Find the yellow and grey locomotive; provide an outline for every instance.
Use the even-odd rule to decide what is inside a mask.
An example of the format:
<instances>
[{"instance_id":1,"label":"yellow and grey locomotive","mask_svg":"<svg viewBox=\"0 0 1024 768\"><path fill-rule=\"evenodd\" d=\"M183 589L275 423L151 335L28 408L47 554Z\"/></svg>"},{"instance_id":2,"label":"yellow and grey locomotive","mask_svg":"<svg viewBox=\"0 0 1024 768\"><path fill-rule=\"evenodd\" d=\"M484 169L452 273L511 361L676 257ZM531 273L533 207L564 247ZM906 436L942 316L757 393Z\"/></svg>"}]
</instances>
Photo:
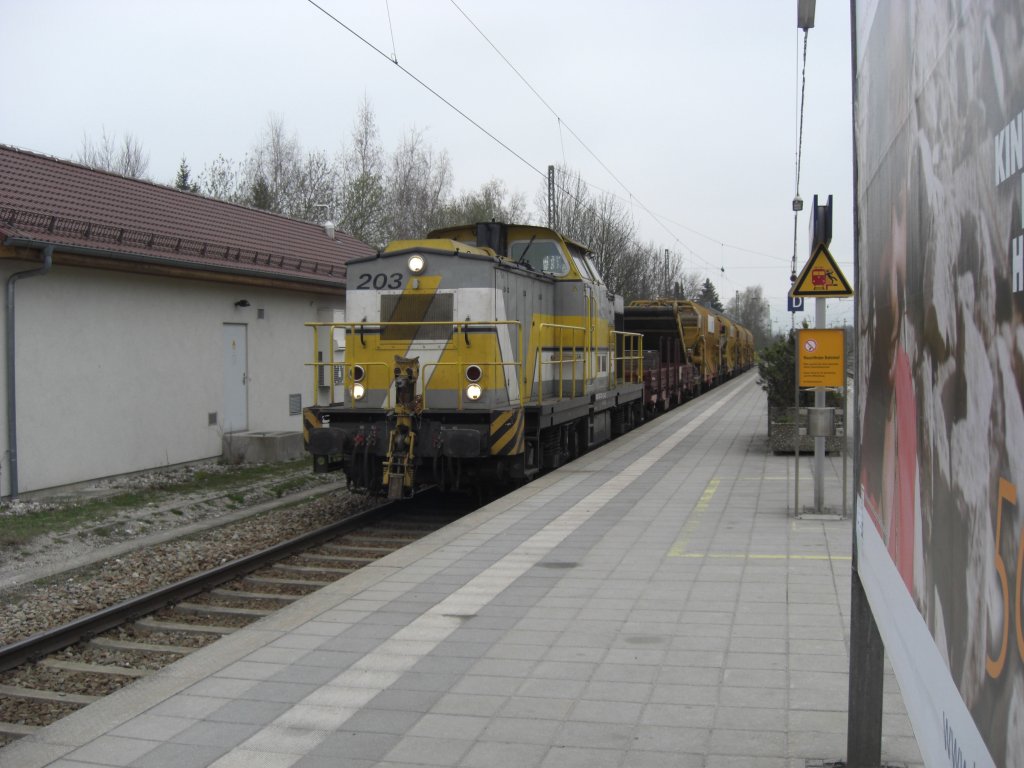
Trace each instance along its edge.
<instances>
[{"instance_id":1,"label":"yellow and grey locomotive","mask_svg":"<svg viewBox=\"0 0 1024 768\"><path fill-rule=\"evenodd\" d=\"M315 346L323 356L313 364L329 392L327 403L316 402L304 411L304 439L317 471L343 470L351 487L402 499L422 488L467 489L516 484L559 465L635 426L642 417L642 353L639 334L623 332L623 301L606 289L586 248L545 227L491 222L432 231L426 239L393 242L372 258L349 261L345 323L313 323Z\"/></svg>"}]
</instances>

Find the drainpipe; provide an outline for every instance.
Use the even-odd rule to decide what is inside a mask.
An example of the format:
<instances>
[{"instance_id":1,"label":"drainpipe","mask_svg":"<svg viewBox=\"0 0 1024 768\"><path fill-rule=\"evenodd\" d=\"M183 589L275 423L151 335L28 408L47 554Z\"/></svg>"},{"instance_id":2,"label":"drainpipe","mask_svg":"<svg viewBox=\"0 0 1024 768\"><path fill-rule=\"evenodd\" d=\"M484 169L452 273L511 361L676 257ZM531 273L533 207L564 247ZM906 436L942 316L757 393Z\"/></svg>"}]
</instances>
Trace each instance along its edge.
<instances>
[{"instance_id":1,"label":"drainpipe","mask_svg":"<svg viewBox=\"0 0 1024 768\"><path fill-rule=\"evenodd\" d=\"M6 363L9 475L10 499L15 500L18 496L18 480L16 411L15 342L15 283L20 279L45 275L52 266L53 245L46 245L43 249L43 263L41 267L12 274L7 280L6 299Z\"/></svg>"}]
</instances>

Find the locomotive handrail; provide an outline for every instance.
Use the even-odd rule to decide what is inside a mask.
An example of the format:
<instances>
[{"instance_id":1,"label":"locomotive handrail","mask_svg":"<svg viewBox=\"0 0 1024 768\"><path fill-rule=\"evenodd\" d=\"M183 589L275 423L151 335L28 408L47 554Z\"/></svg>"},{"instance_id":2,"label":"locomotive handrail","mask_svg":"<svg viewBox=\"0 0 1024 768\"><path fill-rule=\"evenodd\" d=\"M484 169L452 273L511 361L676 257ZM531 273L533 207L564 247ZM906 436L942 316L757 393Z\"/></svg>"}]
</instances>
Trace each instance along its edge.
<instances>
[{"instance_id":1,"label":"locomotive handrail","mask_svg":"<svg viewBox=\"0 0 1024 768\"><path fill-rule=\"evenodd\" d=\"M583 334L584 338L583 344L572 343L568 347L562 343L546 345L557 348L559 357L552 357L548 362L558 364L558 401L564 397L564 385L566 381L564 374L564 365L569 362L572 366L572 373L571 380L573 396L576 396L577 377L576 372L576 364L582 361L586 367L586 328L554 323L541 323L538 327L538 339L536 360L537 382L537 404L543 404L543 386L544 382L543 369L544 329L550 329L561 331L570 331ZM572 353L572 358L566 358L565 353L568 348Z\"/></svg>"},{"instance_id":2,"label":"locomotive handrail","mask_svg":"<svg viewBox=\"0 0 1024 768\"><path fill-rule=\"evenodd\" d=\"M321 351L321 340L319 340L319 329L326 328L331 328L329 349L330 353L327 360L315 359L305 364L313 369L313 406L319 406L319 396L321 371L328 369L331 373L330 383L329 385L331 402L337 402L335 395L336 378L335 374L338 367L342 368L342 382L348 382L348 377L345 370L344 360L335 360L334 329L345 324L341 323L306 323L305 327L313 329L313 358Z\"/></svg>"},{"instance_id":3,"label":"locomotive handrail","mask_svg":"<svg viewBox=\"0 0 1024 768\"><path fill-rule=\"evenodd\" d=\"M320 328L330 328L330 339L328 359L304 363L313 368L313 405L319 405L320 371L328 367L332 373L328 386L330 402L336 403L336 377L332 374L340 367L343 373L343 388L347 395L353 395L349 372L358 364L365 369L383 367L390 371L391 362L362 362L340 361L335 358L334 330L343 329L346 336L359 334L362 346L366 346L365 331L369 328L381 333L388 328L405 327L421 328L432 326L447 326L451 328L451 338L444 343L450 343L462 333L465 344L455 343L453 348L458 356L457 364L499 365L492 362L471 360L466 362L461 355L470 346L469 331L473 328L483 328L497 331L497 326L514 326L516 335L513 351L517 359L500 365L515 365L521 370L523 355L523 337L521 323L516 320L465 320L461 321L408 321L306 322L305 326L313 328L314 355L320 352ZM391 382L388 378L386 408L391 408ZM425 397L427 389L424 385L421 389ZM517 379L522 375L517 371Z\"/></svg>"},{"instance_id":4,"label":"locomotive handrail","mask_svg":"<svg viewBox=\"0 0 1024 768\"><path fill-rule=\"evenodd\" d=\"M638 333L611 330L611 335L613 343L612 348L618 351L620 340L622 344L622 355L612 355L614 380L619 381L618 374L620 362L623 375L621 382L626 383L643 383L643 361L642 334ZM626 365L630 362L634 365Z\"/></svg>"},{"instance_id":5,"label":"locomotive handrail","mask_svg":"<svg viewBox=\"0 0 1024 768\"><path fill-rule=\"evenodd\" d=\"M392 364L379 361L358 363L336 362L305 363L306 366L312 366L316 369L332 365L336 368L342 368L342 388L345 393L349 403L354 402L353 387L356 382L350 371L359 365L368 371L374 368L384 368L387 374L393 368ZM335 395L337 386L336 379L332 377L329 387L330 395L330 403L337 403ZM386 392L386 397L383 407L390 409L392 405L391 395L392 389L389 382ZM320 405L318 397L318 378L315 372L314 377L314 405Z\"/></svg>"}]
</instances>

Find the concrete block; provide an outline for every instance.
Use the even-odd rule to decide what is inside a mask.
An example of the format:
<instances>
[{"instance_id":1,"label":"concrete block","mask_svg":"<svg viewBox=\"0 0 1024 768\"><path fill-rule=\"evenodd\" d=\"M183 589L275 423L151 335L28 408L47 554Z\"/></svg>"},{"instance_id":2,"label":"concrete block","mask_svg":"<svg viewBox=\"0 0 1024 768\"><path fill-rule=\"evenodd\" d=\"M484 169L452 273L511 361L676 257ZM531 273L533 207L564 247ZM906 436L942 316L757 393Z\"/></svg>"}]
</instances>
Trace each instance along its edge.
<instances>
[{"instance_id":1,"label":"concrete block","mask_svg":"<svg viewBox=\"0 0 1024 768\"><path fill-rule=\"evenodd\" d=\"M302 458L304 452L301 432L274 431L270 432L254 432L240 432L225 434L222 441L224 460L230 463L278 463Z\"/></svg>"}]
</instances>

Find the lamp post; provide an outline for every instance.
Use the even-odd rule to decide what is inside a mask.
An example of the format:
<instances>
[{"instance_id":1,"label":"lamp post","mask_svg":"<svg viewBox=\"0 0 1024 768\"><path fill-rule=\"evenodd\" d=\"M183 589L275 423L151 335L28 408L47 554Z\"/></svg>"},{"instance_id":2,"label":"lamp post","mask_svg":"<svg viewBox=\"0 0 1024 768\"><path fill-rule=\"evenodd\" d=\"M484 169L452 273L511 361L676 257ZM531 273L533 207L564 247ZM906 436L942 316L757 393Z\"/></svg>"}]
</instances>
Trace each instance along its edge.
<instances>
[{"instance_id":1,"label":"lamp post","mask_svg":"<svg viewBox=\"0 0 1024 768\"><path fill-rule=\"evenodd\" d=\"M798 0L797 16L798 18L798 28L805 31L814 27L815 4L815 0Z\"/></svg>"}]
</instances>

